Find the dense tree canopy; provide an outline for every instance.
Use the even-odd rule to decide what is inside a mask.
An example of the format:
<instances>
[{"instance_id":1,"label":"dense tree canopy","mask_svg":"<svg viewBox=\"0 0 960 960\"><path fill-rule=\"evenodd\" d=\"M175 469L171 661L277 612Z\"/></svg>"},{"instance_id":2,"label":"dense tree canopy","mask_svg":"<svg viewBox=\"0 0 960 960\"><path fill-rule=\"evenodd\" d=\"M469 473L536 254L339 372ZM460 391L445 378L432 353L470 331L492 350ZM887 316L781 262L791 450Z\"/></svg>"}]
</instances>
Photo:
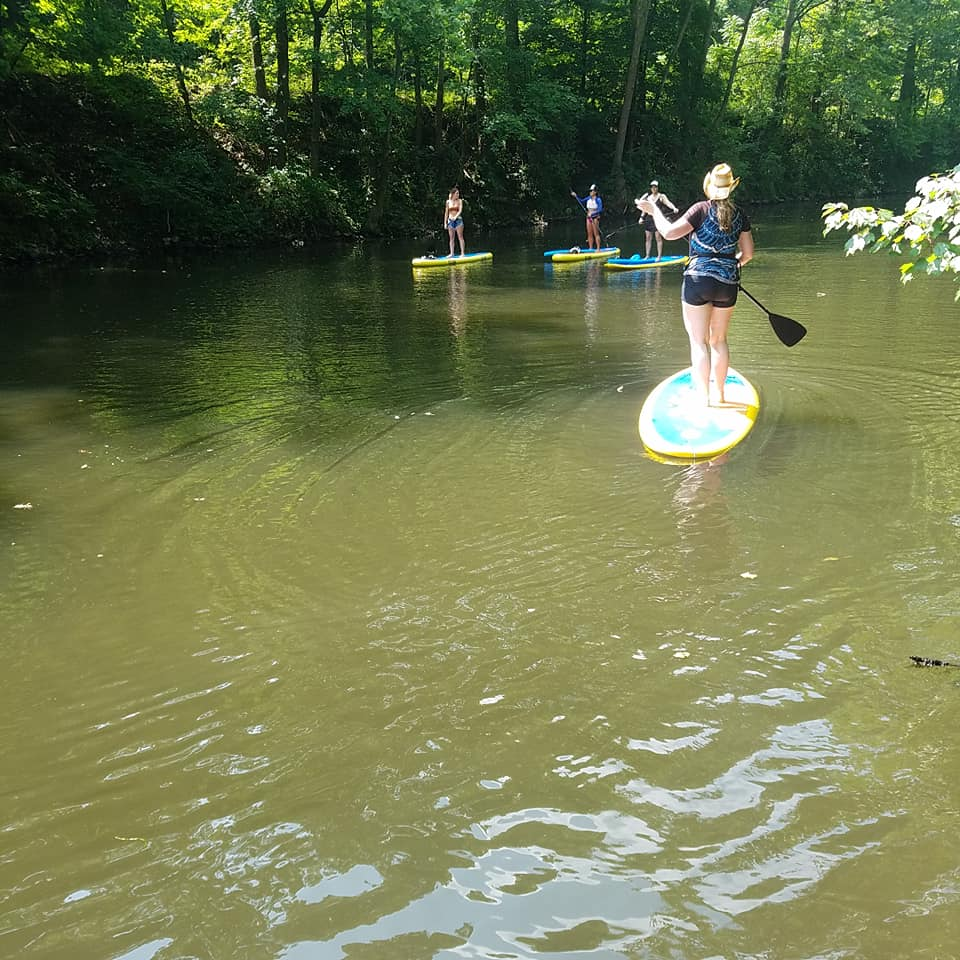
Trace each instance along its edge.
<instances>
[{"instance_id":1,"label":"dense tree canopy","mask_svg":"<svg viewBox=\"0 0 960 960\"><path fill-rule=\"evenodd\" d=\"M952 167L960 151L960 0L45 0L0 0L0 101L7 129L0 128L0 217L13 217L18 229L0 227L0 240L10 249L28 233L36 247L95 247L106 229L114 235L202 240L408 230L436 220L440 197L453 182L461 184L473 222L521 222L563 210L570 186L599 182L615 211L653 174L671 183L671 194L692 201L704 168L724 158L743 176L742 195L754 199L874 194L911 185L924 170Z\"/></svg>"}]
</instances>

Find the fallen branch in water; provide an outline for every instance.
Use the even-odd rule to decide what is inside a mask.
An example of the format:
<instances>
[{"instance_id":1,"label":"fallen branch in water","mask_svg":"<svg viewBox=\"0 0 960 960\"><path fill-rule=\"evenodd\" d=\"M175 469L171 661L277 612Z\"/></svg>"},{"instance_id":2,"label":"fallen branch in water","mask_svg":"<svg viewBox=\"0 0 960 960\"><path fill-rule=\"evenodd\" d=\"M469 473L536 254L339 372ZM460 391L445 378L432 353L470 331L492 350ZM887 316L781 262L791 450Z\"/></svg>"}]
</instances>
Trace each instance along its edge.
<instances>
[{"instance_id":1,"label":"fallen branch in water","mask_svg":"<svg viewBox=\"0 0 960 960\"><path fill-rule=\"evenodd\" d=\"M916 667L960 667L960 663L956 663L935 659L911 655L910 658Z\"/></svg>"}]
</instances>

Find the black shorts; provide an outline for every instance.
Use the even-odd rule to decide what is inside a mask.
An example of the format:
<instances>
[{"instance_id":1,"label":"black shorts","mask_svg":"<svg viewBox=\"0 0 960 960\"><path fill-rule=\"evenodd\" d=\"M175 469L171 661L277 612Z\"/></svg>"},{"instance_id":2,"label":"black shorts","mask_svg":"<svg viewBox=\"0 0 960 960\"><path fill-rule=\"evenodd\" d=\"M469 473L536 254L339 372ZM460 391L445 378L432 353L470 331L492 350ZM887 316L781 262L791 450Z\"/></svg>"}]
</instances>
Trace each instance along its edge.
<instances>
[{"instance_id":1,"label":"black shorts","mask_svg":"<svg viewBox=\"0 0 960 960\"><path fill-rule=\"evenodd\" d=\"M684 277L682 287L681 298L683 302L693 306L700 306L708 304L722 308L734 306L737 300L739 289L737 284L724 282L709 276L688 276Z\"/></svg>"}]
</instances>

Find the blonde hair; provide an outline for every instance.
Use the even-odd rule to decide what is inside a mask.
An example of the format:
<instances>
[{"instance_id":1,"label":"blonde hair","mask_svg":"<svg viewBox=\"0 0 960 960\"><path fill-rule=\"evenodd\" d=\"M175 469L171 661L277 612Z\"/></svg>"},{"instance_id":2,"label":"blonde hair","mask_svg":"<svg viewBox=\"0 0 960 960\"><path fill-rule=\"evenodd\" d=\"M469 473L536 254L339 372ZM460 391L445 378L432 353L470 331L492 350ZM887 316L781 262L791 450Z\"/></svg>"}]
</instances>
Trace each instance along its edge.
<instances>
[{"instance_id":1,"label":"blonde hair","mask_svg":"<svg viewBox=\"0 0 960 960\"><path fill-rule=\"evenodd\" d=\"M709 201L713 204L716 213L717 219L721 228L724 232L729 232L732 226L734 213L736 208L732 201L727 199Z\"/></svg>"}]
</instances>

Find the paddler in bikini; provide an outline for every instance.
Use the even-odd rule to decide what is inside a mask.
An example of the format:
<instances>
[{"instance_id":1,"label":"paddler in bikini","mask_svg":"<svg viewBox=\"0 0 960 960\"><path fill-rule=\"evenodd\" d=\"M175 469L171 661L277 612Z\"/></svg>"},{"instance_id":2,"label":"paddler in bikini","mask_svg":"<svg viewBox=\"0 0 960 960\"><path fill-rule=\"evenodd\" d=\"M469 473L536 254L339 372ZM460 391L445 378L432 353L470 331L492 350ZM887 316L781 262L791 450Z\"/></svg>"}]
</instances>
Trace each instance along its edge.
<instances>
[{"instance_id":1,"label":"paddler in bikini","mask_svg":"<svg viewBox=\"0 0 960 960\"><path fill-rule=\"evenodd\" d=\"M449 256L455 256L455 240L459 239L460 255L465 255L464 229L462 213L463 203L458 186L453 186L450 191L444 207L443 224L449 235Z\"/></svg>"}]
</instances>

